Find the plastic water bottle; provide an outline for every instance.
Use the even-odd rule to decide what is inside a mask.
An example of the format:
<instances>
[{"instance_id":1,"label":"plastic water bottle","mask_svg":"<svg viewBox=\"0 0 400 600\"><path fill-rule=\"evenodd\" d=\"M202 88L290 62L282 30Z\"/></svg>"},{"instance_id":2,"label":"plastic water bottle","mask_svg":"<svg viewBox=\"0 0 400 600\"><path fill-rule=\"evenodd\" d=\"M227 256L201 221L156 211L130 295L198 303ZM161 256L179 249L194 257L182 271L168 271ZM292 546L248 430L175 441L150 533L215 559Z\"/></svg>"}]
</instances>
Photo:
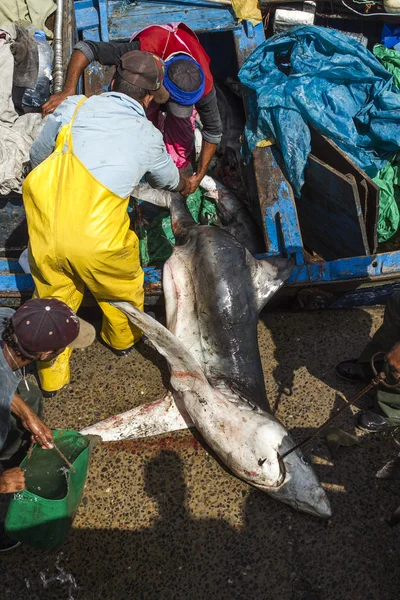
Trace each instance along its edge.
<instances>
[{"instance_id":1,"label":"plastic water bottle","mask_svg":"<svg viewBox=\"0 0 400 600\"><path fill-rule=\"evenodd\" d=\"M46 36L44 32L36 29L34 37L38 45L38 54L39 60L38 73L38 77L35 88L26 88L22 100L22 105L33 107L40 107L50 98L50 83L52 79L53 49L46 40Z\"/></svg>"}]
</instances>

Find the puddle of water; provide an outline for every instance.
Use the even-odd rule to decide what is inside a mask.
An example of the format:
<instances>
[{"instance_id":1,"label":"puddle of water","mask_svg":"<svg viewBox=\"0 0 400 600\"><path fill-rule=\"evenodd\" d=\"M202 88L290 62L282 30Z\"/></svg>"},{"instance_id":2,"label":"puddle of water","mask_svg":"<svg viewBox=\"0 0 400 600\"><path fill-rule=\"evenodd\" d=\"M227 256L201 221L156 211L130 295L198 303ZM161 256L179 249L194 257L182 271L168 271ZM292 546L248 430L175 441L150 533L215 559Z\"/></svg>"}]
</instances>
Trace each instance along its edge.
<instances>
[{"instance_id":1,"label":"puddle of water","mask_svg":"<svg viewBox=\"0 0 400 600\"><path fill-rule=\"evenodd\" d=\"M73 575L68 572L67 574L65 570L60 564L63 555L62 551L57 557L55 567L57 574L51 577L47 577L48 569L39 573L40 578L43 584L43 587L46 588L50 585L57 582L64 584L69 584L68 592L68 596L65 600L76 600L76 599L74 594L78 588L76 581ZM30 585L29 581L26 577L25 582L29 590Z\"/></svg>"}]
</instances>

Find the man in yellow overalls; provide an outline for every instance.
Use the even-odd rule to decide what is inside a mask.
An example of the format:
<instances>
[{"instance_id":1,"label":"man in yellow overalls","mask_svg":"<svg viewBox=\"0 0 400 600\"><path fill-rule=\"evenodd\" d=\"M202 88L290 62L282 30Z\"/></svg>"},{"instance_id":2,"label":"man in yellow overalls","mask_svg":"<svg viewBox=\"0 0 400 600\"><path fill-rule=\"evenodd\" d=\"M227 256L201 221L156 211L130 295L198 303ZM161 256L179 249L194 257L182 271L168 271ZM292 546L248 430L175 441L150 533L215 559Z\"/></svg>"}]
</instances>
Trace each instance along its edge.
<instances>
[{"instance_id":1,"label":"man in yellow overalls","mask_svg":"<svg viewBox=\"0 0 400 600\"><path fill-rule=\"evenodd\" d=\"M119 311L108 304L107 300L124 300L143 310L144 301L143 274L140 263L138 238L129 227L130 223L127 211L130 193L144 175L151 186L186 193L189 183L181 176L166 151L161 133L146 119L145 110L152 99L163 104L169 97L162 84L163 66L159 58L149 52L133 51L124 55L112 85L112 91L91 97L73 96L66 99L50 117L31 149L31 162L33 169L24 182L23 197L27 218L30 242L29 257L31 271L36 286L35 297L55 297L77 311L82 301L85 287L90 290L103 311L101 338L117 355L126 354L140 338L141 332ZM37 363L44 396L51 397L69 381L69 360L72 350L66 349L54 363Z\"/></svg>"}]
</instances>

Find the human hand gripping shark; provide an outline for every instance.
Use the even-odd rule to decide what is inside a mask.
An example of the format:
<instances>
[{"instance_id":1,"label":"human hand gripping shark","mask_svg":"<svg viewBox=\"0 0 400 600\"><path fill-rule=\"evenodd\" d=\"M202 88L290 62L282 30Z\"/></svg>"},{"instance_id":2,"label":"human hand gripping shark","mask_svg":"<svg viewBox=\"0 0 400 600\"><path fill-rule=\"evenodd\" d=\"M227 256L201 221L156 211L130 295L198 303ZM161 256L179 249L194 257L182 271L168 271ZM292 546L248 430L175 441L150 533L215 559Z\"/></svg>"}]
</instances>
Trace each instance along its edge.
<instances>
[{"instance_id":1,"label":"human hand gripping shark","mask_svg":"<svg viewBox=\"0 0 400 600\"><path fill-rule=\"evenodd\" d=\"M238 478L299 510L321 517L331 517L330 503L312 468L299 450L280 461L279 457L294 446L294 441L279 421L269 411L258 345L257 324L260 311L288 277L293 267L288 260L280 258L256 260L244 246L227 231L218 227L195 225L180 195L141 187L139 198L170 207L176 243L172 255L164 265L163 282L167 322L167 328L126 302L111 302L139 327L168 362L170 367L172 394L149 405L143 405L84 429L81 433L99 435L105 441L134 439L192 427L196 428L209 446L228 468Z\"/></svg>"}]
</instances>

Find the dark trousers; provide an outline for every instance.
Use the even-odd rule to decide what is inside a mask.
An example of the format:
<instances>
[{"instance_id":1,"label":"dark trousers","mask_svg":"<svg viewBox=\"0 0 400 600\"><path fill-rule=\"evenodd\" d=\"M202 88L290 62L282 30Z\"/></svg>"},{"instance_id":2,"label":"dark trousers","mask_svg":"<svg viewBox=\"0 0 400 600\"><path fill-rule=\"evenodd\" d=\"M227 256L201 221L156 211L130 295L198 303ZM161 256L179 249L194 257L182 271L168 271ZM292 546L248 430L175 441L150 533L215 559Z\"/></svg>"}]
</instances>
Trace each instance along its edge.
<instances>
[{"instance_id":1,"label":"dark trousers","mask_svg":"<svg viewBox=\"0 0 400 600\"><path fill-rule=\"evenodd\" d=\"M10 430L6 439L5 443L0 451L0 461L4 469L19 465L30 444L30 434L24 429L20 420L12 414ZM26 387L25 382L21 382L18 388L17 392L35 413L40 416L42 405L42 398L40 388L30 380L28 381L29 391Z\"/></svg>"},{"instance_id":2,"label":"dark trousers","mask_svg":"<svg viewBox=\"0 0 400 600\"><path fill-rule=\"evenodd\" d=\"M370 364L371 359L375 353L380 352L386 353L398 342L400 342L400 291L396 291L389 299L385 308L383 323L359 357L358 362L366 366ZM377 387L376 396L376 404L375 408L381 412L394 424L400 424L400 387L391 390L382 385Z\"/></svg>"}]
</instances>

